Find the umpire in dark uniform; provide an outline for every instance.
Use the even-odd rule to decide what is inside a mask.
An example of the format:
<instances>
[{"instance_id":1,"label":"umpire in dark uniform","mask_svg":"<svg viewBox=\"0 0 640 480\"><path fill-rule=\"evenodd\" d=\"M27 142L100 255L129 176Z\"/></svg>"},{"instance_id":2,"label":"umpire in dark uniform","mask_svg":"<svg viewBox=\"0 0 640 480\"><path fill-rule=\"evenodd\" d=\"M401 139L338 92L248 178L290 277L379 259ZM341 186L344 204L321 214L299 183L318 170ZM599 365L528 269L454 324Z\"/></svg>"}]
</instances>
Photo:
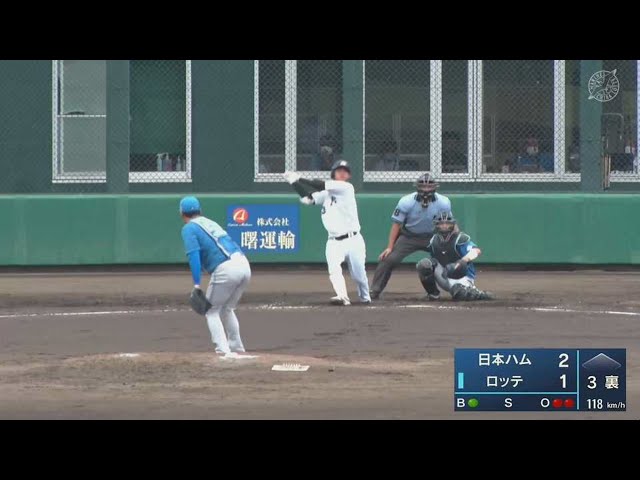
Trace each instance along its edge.
<instances>
[{"instance_id":1,"label":"umpire in dark uniform","mask_svg":"<svg viewBox=\"0 0 640 480\"><path fill-rule=\"evenodd\" d=\"M379 261L374 276L371 288L371 299L378 299L390 279L393 269L402 262L402 260L411 254L421 250L426 251L433 234L433 221L441 211L451 211L451 202L446 196L436 193L438 186L430 171L419 177L415 184L416 192L402 197L399 201L391 217L392 221L387 248L379 255ZM428 298L433 299L439 299L439 290L434 282L427 290Z\"/></svg>"}]
</instances>

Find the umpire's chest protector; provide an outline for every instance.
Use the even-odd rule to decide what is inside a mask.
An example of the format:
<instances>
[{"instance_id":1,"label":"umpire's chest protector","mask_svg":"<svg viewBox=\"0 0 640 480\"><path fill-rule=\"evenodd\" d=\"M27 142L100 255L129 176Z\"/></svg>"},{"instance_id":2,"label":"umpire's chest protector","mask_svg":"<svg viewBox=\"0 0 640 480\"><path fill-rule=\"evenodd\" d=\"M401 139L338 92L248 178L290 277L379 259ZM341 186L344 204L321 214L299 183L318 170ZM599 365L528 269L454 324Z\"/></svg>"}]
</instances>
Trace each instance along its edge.
<instances>
[{"instance_id":1,"label":"umpire's chest protector","mask_svg":"<svg viewBox=\"0 0 640 480\"><path fill-rule=\"evenodd\" d=\"M469 236L463 233L454 234L447 240L440 234L435 234L432 239L431 244L431 249L433 257L442 265L445 266L451 263L457 262L461 257L456 248L459 244L463 244L469 241Z\"/></svg>"}]
</instances>

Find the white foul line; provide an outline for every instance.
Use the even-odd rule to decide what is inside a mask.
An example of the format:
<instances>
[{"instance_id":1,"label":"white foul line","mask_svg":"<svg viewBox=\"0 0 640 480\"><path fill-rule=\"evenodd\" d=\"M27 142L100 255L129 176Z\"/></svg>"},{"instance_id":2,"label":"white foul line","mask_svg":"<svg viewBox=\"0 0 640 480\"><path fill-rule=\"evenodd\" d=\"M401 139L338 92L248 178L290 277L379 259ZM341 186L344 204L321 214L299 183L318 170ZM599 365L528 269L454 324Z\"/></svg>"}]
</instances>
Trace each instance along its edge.
<instances>
[{"instance_id":1,"label":"white foul line","mask_svg":"<svg viewBox=\"0 0 640 480\"><path fill-rule=\"evenodd\" d=\"M43 317L62 317L85 316L114 315L149 314L157 314L181 312L189 312L192 310L187 308L179 309L176 308L172 309L140 310L122 310L100 311L61 312L26 313L10 314L6 314L0 315L0 319L24 318ZM294 306L265 304L264 305L241 307L244 310L308 310L320 307L306 306Z\"/></svg>"},{"instance_id":2,"label":"white foul line","mask_svg":"<svg viewBox=\"0 0 640 480\"><path fill-rule=\"evenodd\" d=\"M47 317L101 316L112 315L155 314L160 314L182 312L190 312L191 310L186 308L180 309L175 308L171 309L141 310L82 311L74 312L28 313L5 314L0 315L0 319ZM559 307L507 307L507 309L546 313L566 313L610 315L635 316L640 316L640 312L617 311L607 310L581 310ZM364 307L362 311L375 310L416 309L471 311L478 311L469 306L465 306L422 304L409 304L407 305L373 305ZM312 305L304 306L268 304L254 305L241 306L240 310L265 311L263 310L275 311L316 310L325 307L324 305Z\"/></svg>"},{"instance_id":3,"label":"white foul line","mask_svg":"<svg viewBox=\"0 0 640 480\"><path fill-rule=\"evenodd\" d=\"M548 312L565 313L596 314L616 315L635 316L640 316L640 312L615 311L605 310L582 310L559 307L519 307L507 307L508 309L512 309L518 311ZM427 305L418 304L414 305L400 305L395 308L410 308L425 309L448 310L472 310L472 307L438 305ZM381 308L379 307L368 307L371 308Z\"/></svg>"},{"instance_id":4,"label":"white foul line","mask_svg":"<svg viewBox=\"0 0 640 480\"><path fill-rule=\"evenodd\" d=\"M613 311L604 310L596 311L586 311L574 309L570 309L557 307L545 308L541 307L537 307L523 308L515 307L516 310L528 310L540 312L550 312L573 313L581 313L602 314L615 315L636 316L640 316L639 312Z\"/></svg>"},{"instance_id":5,"label":"white foul line","mask_svg":"<svg viewBox=\"0 0 640 480\"><path fill-rule=\"evenodd\" d=\"M56 317L79 316L110 315L119 315L151 313L165 313L187 311L187 309L165 309L161 310L124 310L100 311L63 312L39 313L10 314L0 315L0 319L20 318L41 317Z\"/></svg>"}]
</instances>

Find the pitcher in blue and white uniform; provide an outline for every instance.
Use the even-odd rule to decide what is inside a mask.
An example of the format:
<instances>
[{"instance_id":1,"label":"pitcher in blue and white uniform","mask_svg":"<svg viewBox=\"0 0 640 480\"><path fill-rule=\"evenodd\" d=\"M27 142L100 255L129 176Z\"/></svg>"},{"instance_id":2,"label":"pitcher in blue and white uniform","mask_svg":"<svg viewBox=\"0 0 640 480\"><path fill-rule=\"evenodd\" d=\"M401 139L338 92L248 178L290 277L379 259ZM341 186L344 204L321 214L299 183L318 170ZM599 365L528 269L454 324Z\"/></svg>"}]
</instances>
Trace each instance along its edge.
<instances>
[{"instance_id":1,"label":"pitcher in blue and white uniform","mask_svg":"<svg viewBox=\"0 0 640 480\"><path fill-rule=\"evenodd\" d=\"M230 358L255 358L254 356L240 355L246 351L240 335L239 324L235 309L251 279L250 264L240 248L219 224L201 215L201 205L197 198L190 196L182 199L180 203L180 213L185 223L182 229L182 237L186 254L188 258L195 289L200 287L202 269L211 274L206 296L212 306L205 315L215 349L218 354Z\"/></svg>"}]
</instances>

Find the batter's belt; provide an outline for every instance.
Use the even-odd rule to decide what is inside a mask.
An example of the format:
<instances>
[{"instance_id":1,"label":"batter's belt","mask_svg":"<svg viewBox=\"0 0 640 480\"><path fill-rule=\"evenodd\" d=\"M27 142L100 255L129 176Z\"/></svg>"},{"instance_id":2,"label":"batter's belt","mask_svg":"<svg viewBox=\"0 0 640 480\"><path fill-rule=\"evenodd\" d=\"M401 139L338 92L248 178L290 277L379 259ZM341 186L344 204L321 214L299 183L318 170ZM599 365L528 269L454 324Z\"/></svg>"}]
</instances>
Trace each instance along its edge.
<instances>
[{"instance_id":1,"label":"batter's belt","mask_svg":"<svg viewBox=\"0 0 640 480\"><path fill-rule=\"evenodd\" d=\"M336 240L340 241L345 239L348 238L356 236L360 233L358 232L349 232L349 233L339 236L333 237L329 237L329 240Z\"/></svg>"}]
</instances>

